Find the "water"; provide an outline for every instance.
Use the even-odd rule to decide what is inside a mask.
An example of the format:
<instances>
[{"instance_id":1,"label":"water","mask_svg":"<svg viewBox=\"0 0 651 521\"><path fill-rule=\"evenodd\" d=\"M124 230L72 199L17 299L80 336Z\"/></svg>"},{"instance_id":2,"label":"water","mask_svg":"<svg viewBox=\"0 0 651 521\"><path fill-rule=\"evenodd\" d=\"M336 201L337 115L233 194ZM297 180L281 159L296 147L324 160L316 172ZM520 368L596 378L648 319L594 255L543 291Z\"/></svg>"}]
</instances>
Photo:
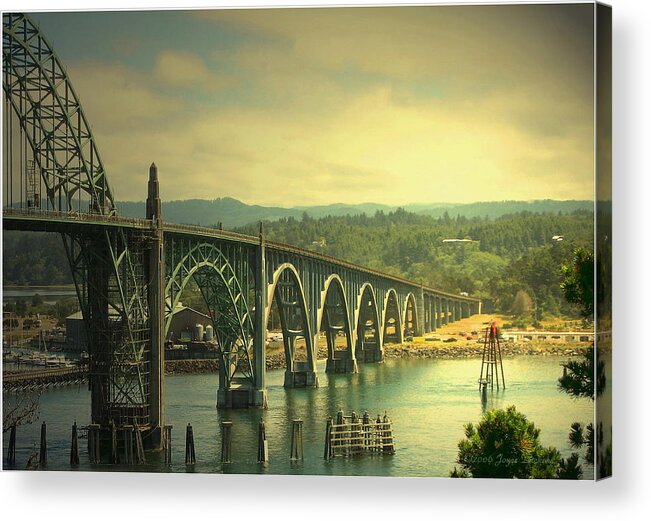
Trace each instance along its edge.
<instances>
[{"instance_id":1,"label":"water","mask_svg":"<svg viewBox=\"0 0 651 521\"><path fill-rule=\"evenodd\" d=\"M8 287L3 287L3 303L19 300L31 300L36 294L40 295L43 300L46 304L53 304L62 299L72 297L76 297L76 291L74 286L70 285L65 285L61 286L30 286Z\"/></svg>"},{"instance_id":2,"label":"water","mask_svg":"<svg viewBox=\"0 0 651 521\"><path fill-rule=\"evenodd\" d=\"M172 425L172 472L184 472L185 426L190 421L194 429L197 463L192 472L292 474L407 476L447 476L455 464L458 441L464 437L464 424L479 421L483 410L476 384L480 363L478 359L448 360L397 359L380 364L361 364L358 375L325 375L323 362L319 363L320 385L318 389L283 389L283 371L268 371L268 410L238 410L220 411L215 408L217 375L179 375L166 377L167 423ZM556 446L564 457L572 452L566 442L571 422L589 423L593 418L593 403L588 400L575 400L557 390L556 382L561 373L560 364L564 357L511 357L503 362L508 385L506 391L489 395L487 407L503 407L514 405L539 427L541 444ZM81 426L89 423L90 397L85 387L70 387L47 391L41 398L41 416L38 423L17 429L17 466L23 467L33 447L39 447L40 420L48 424L48 460L50 469L69 470L70 425L76 420ZM348 415L352 409L361 414L365 409L373 416L386 412L393 422L396 452L393 456L323 459L325 426L328 415L335 416L341 406ZM291 424L294 417L304 420L305 460L301 463L289 462ZM226 419L233 421L233 464L223 465L219 462L221 445L219 424ZM266 466L257 465L257 425L261 418L265 420L270 460ZM148 454L148 464L131 470L164 471L160 454ZM87 440L80 440L81 471L90 469L85 448ZM118 466L92 466L93 470L129 470ZM593 468L583 464L585 478L592 478ZM4 454L9 439L4 436Z\"/></svg>"}]
</instances>

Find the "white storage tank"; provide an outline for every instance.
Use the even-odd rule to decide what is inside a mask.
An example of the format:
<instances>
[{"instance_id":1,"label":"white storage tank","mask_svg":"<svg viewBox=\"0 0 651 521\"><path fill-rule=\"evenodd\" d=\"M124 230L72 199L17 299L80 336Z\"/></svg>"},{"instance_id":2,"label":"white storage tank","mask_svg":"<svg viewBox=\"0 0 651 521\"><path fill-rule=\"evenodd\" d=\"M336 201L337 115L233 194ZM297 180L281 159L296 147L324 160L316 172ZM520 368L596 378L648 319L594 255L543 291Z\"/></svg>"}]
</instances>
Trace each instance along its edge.
<instances>
[{"instance_id":1,"label":"white storage tank","mask_svg":"<svg viewBox=\"0 0 651 521\"><path fill-rule=\"evenodd\" d=\"M197 341L203 341L204 328L202 324L196 324L195 327L195 331L194 340Z\"/></svg>"},{"instance_id":2,"label":"white storage tank","mask_svg":"<svg viewBox=\"0 0 651 521\"><path fill-rule=\"evenodd\" d=\"M211 325L207 325L205 329L205 338L206 342L211 342L213 339L214 334L213 333L213 326Z\"/></svg>"}]
</instances>

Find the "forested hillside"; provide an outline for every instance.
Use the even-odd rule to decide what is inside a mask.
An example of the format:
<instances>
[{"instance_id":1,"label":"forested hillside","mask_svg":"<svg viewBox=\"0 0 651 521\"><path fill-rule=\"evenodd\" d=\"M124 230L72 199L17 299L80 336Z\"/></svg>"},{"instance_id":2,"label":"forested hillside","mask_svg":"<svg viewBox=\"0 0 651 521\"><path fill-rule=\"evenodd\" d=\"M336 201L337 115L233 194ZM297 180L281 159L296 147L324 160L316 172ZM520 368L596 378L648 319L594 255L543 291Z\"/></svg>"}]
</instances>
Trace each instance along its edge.
<instances>
[{"instance_id":1,"label":"forested hillside","mask_svg":"<svg viewBox=\"0 0 651 521\"><path fill-rule=\"evenodd\" d=\"M577 211L569 215L522 213L503 216L497 219L457 217L453 219L446 214L439 219L398 210L390 213L377 212L373 217L361 216L328 217L315 219L306 214L300 219L289 218L264 224L265 237L320 252L414 280L454 293L466 292L471 295L493 299L497 311L512 312L518 292L524 290L524 311L534 307L539 317L573 312L561 296L561 265L570 261L574 247L591 246L593 230L592 212ZM256 234L258 229L256 224L239 229L245 233ZM471 242L444 242L445 239L469 239ZM552 240L559 235L565 238L561 241Z\"/></svg>"},{"instance_id":2,"label":"forested hillside","mask_svg":"<svg viewBox=\"0 0 651 521\"><path fill-rule=\"evenodd\" d=\"M501 216L497 218L450 216L446 213L437 218L397 209L391 212L376 211L374 215L312 217L306 212L300 218L288 217L263 223L266 238L325 253L379 270L398 275L453 293L465 292L474 296L491 299L497 311L507 312L516 311L520 314L533 313L539 318L573 311L563 298L560 290L561 266L569 262L574 249L579 246L592 247L593 220L591 211L577 210L569 214L520 212ZM3 247L3 283L43 285L72 282L59 235L22 232L5 232ZM238 228L241 232L258 235L258 223ZM446 239L466 239L466 242L445 242ZM563 235L562 242L551 239Z\"/></svg>"}]
</instances>

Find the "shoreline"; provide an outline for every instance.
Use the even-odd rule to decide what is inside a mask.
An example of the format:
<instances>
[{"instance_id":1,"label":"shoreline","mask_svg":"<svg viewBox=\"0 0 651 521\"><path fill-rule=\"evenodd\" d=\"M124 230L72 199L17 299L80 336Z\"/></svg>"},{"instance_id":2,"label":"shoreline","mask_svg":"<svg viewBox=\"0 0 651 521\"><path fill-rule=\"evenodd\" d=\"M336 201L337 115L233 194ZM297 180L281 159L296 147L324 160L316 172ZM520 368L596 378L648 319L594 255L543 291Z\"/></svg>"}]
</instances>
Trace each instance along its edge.
<instances>
[{"instance_id":1,"label":"shoreline","mask_svg":"<svg viewBox=\"0 0 651 521\"><path fill-rule=\"evenodd\" d=\"M452 359L481 358L484 348L483 343L442 343L407 342L402 344L388 344L384 346L384 359L410 358L415 359ZM506 343L501 345L503 358L518 356L555 356L578 357L583 355L590 345L585 343L567 344ZM165 361L165 375L217 373L219 366L219 359L187 359ZM267 355L266 364L266 370L281 369L285 367L285 355L283 349ZM323 360L327 358L327 350L323 347L319 347L318 360Z\"/></svg>"}]
</instances>

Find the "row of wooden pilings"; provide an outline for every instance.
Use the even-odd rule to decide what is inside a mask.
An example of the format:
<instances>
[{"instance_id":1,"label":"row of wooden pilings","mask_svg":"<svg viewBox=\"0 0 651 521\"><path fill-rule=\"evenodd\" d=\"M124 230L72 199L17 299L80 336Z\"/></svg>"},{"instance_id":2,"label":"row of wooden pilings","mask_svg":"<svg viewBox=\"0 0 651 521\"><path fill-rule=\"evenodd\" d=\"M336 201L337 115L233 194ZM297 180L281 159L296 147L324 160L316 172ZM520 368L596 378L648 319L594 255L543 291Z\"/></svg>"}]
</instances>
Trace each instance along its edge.
<instances>
[{"instance_id":1,"label":"row of wooden pilings","mask_svg":"<svg viewBox=\"0 0 651 521\"><path fill-rule=\"evenodd\" d=\"M292 422L292 427L290 451L290 461L304 460L303 429L303 420L295 418ZM232 463L232 457L233 423L230 421L221 421L222 442L221 447L221 462L224 464ZM264 421L260 420L258 427L257 460L258 464L266 464L269 460L268 441L266 435L266 429ZM186 457L185 462L187 466L196 463L192 426L188 424L186 432Z\"/></svg>"},{"instance_id":2,"label":"row of wooden pilings","mask_svg":"<svg viewBox=\"0 0 651 521\"><path fill-rule=\"evenodd\" d=\"M137 424L118 427L111 423L110 432L110 463L131 465L136 464L146 464L142 433ZM101 464L101 452L100 425L92 424L87 426L88 440L88 451L90 464ZM47 468L47 426L44 421L41 425L39 452L31 455L27 464L28 469ZM79 431L76 421L72 426L69 464L73 467L79 466ZM11 468L16 466L16 426L11 426L10 431L7 456L7 465ZM166 465L171 464L171 432L172 426L163 426L163 451ZM121 445L122 451L118 450Z\"/></svg>"},{"instance_id":3,"label":"row of wooden pilings","mask_svg":"<svg viewBox=\"0 0 651 521\"><path fill-rule=\"evenodd\" d=\"M332 417L327 418L324 453L324 458L329 459L338 455L351 456L367 453L394 453L392 425L386 414L373 420L366 411L362 417L358 417L353 410L351 415L346 417L341 409L334 422ZM141 430L135 424L118 427L112 424L110 430L110 464L141 465L146 463L146 459ZM288 458L292 461L304 460L303 427L303 420L295 418L292 422L290 453ZM228 464L233 462L232 444L233 440L233 421L221 421L221 463ZM87 427L89 460L91 464L101 464L100 435L100 425L92 424ZM47 427L44 421L41 426L40 445L37 467L35 453L30 457L27 468L47 468ZM265 424L261 419L258 426L257 463L264 464L268 462L269 454ZM189 422L186 427L185 465L196 465L196 458L193 427ZM78 428L76 422L72 425L70 456L70 464L73 468L79 465L79 453ZM7 463L10 468L16 465L16 426L11 426L10 432L7 459ZM172 425L163 427L163 449L165 465L171 464L171 435Z\"/></svg>"}]
</instances>

